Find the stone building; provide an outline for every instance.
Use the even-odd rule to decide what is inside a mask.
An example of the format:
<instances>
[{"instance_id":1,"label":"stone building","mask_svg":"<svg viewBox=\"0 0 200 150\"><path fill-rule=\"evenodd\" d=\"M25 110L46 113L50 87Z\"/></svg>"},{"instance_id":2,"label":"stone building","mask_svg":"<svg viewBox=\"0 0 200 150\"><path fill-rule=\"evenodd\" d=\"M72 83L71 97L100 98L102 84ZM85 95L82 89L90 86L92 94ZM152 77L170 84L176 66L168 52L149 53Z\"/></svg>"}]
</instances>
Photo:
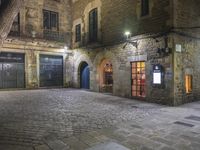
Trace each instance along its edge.
<instances>
[{"instance_id":1,"label":"stone building","mask_svg":"<svg viewBox=\"0 0 200 150\"><path fill-rule=\"evenodd\" d=\"M185 0L184 2L180 0L117 0L117 2L113 0L44 0L36 1L25 0L25 3L14 23L10 35L2 45L0 57L3 77L0 83L0 88L33 88L58 86L82 88L97 92L109 93L119 96L132 98L169 105L178 105L200 99L199 89L200 91L199 60L199 31L200 17L199 4L197 0ZM15 75L11 74L14 69ZM7 68L4 65L12 66Z\"/></svg>"},{"instance_id":2,"label":"stone building","mask_svg":"<svg viewBox=\"0 0 200 150\"><path fill-rule=\"evenodd\" d=\"M91 91L112 93L115 95L126 97L130 97L148 101L170 105L177 105L200 99L199 90L199 58L198 32L199 26L199 12L198 8L200 4L195 0L190 1L172 0L118 0L117 2L112 0L73 0L72 5L72 44L74 55L73 59L74 67L73 82L76 87L88 88L84 78L88 80ZM90 79L86 76L88 67L89 65L90 75ZM126 36L123 35L126 31Z\"/></svg>"},{"instance_id":3,"label":"stone building","mask_svg":"<svg viewBox=\"0 0 200 150\"><path fill-rule=\"evenodd\" d=\"M11 30L7 38L1 46L0 51L0 68L1 72L0 77L0 88L6 89L9 88L33 88L55 86L67 86L68 82L67 76L65 70L66 66L65 61L67 58L65 47L70 45L71 27L71 7L70 0L24 0L24 3L13 23ZM1 0L1 7L8 1L4 0Z\"/></svg>"}]
</instances>

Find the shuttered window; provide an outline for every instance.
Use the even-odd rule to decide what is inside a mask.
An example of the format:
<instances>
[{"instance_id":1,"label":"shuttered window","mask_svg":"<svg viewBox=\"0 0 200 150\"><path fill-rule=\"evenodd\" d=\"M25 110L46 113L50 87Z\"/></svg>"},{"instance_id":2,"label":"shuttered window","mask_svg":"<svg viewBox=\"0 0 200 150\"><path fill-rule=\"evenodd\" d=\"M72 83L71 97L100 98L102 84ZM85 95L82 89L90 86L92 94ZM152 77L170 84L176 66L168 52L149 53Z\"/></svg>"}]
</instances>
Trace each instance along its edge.
<instances>
[{"instance_id":1,"label":"shuttered window","mask_svg":"<svg viewBox=\"0 0 200 150\"><path fill-rule=\"evenodd\" d=\"M141 0L141 16L144 16L149 15L149 0Z\"/></svg>"},{"instance_id":2,"label":"shuttered window","mask_svg":"<svg viewBox=\"0 0 200 150\"><path fill-rule=\"evenodd\" d=\"M81 24L77 24L79 25L76 25L75 30L75 42L80 42L81 40Z\"/></svg>"},{"instance_id":3,"label":"shuttered window","mask_svg":"<svg viewBox=\"0 0 200 150\"><path fill-rule=\"evenodd\" d=\"M59 13L50 11L44 10L43 11L43 26L45 30L59 31L58 30L58 14Z\"/></svg>"},{"instance_id":4,"label":"shuttered window","mask_svg":"<svg viewBox=\"0 0 200 150\"><path fill-rule=\"evenodd\" d=\"M14 20L10 31L9 35L14 36L19 36L20 34L20 14L18 14Z\"/></svg>"},{"instance_id":5,"label":"shuttered window","mask_svg":"<svg viewBox=\"0 0 200 150\"><path fill-rule=\"evenodd\" d=\"M91 10L89 14L89 42L96 42L97 41L98 29L98 15L97 8L96 8L92 10Z\"/></svg>"}]
</instances>

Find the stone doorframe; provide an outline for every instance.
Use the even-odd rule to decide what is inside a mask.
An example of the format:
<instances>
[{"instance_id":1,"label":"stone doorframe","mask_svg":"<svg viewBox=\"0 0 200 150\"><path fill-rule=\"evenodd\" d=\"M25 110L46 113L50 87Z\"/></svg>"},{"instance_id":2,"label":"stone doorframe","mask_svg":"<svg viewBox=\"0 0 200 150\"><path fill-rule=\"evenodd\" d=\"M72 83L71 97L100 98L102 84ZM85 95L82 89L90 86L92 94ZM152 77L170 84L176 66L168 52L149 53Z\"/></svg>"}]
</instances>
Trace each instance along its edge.
<instances>
[{"instance_id":1,"label":"stone doorframe","mask_svg":"<svg viewBox=\"0 0 200 150\"><path fill-rule=\"evenodd\" d=\"M80 74L81 64L85 62L86 63L87 63L90 68L90 72L93 72L92 71L93 66L91 61L89 57L85 54L83 55L81 55L77 58L76 59L74 63L74 69L75 67L74 72L74 81L73 81L76 88L80 88ZM91 73L90 74L90 80L91 78ZM91 82L90 83L91 85Z\"/></svg>"},{"instance_id":2,"label":"stone doorframe","mask_svg":"<svg viewBox=\"0 0 200 150\"><path fill-rule=\"evenodd\" d=\"M112 63L113 71L113 95L115 92L115 87L117 79L116 75L117 73L118 68L117 67L117 60L115 54L109 51L102 51L104 52L99 52L96 56L94 60L93 79L94 78L95 80L94 81L95 83L93 85L93 89L98 92L100 91L101 83L101 70L102 72L101 68L101 65L104 60L108 60Z\"/></svg>"}]
</instances>

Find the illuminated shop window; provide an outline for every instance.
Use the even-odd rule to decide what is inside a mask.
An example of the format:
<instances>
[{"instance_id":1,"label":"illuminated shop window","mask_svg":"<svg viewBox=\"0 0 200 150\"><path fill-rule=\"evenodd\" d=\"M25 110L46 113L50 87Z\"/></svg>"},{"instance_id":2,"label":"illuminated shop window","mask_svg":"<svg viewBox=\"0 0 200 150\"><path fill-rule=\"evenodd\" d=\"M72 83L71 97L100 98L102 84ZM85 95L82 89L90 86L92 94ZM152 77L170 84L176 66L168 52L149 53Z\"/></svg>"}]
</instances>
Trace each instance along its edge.
<instances>
[{"instance_id":1,"label":"illuminated shop window","mask_svg":"<svg viewBox=\"0 0 200 150\"><path fill-rule=\"evenodd\" d=\"M146 96L145 92L146 94L145 89L146 80L145 71L145 62L133 62L131 63L132 69L132 96L135 97L144 97Z\"/></svg>"},{"instance_id":2,"label":"illuminated shop window","mask_svg":"<svg viewBox=\"0 0 200 150\"><path fill-rule=\"evenodd\" d=\"M192 75L186 75L185 78L185 83L186 93L191 93L192 91Z\"/></svg>"}]
</instances>

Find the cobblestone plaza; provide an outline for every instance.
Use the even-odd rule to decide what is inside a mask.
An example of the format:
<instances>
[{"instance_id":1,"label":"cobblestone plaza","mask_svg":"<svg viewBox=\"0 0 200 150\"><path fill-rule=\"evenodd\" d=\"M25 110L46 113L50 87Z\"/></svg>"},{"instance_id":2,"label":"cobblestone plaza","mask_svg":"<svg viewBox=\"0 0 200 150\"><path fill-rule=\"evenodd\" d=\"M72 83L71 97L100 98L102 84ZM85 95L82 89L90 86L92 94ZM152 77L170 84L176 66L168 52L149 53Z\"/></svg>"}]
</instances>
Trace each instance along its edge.
<instances>
[{"instance_id":1,"label":"cobblestone plaza","mask_svg":"<svg viewBox=\"0 0 200 150\"><path fill-rule=\"evenodd\" d=\"M177 149L184 150L184 149L199 150L200 144L200 102L197 102L177 107L171 107L154 104L102 94L82 90L68 89L41 89L39 90L5 91L0 91L0 149L5 150L90 150L153 150L157 149L162 150L173 150Z\"/></svg>"}]
</instances>

